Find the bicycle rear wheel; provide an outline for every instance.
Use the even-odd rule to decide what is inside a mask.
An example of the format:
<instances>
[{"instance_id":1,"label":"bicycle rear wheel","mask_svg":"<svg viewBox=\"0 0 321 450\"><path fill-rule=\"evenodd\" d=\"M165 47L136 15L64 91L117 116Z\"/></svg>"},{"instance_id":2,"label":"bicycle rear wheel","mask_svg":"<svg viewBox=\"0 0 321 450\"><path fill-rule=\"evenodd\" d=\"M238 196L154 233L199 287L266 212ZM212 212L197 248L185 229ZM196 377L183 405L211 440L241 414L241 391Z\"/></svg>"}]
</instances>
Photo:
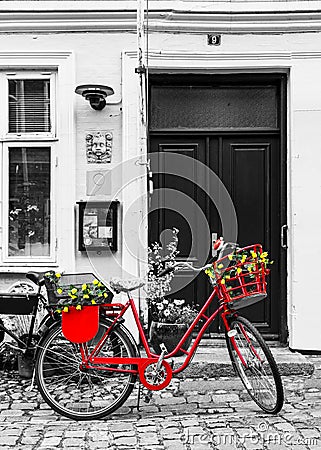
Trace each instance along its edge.
<instances>
[{"instance_id":1,"label":"bicycle rear wheel","mask_svg":"<svg viewBox=\"0 0 321 450\"><path fill-rule=\"evenodd\" d=\"M280 374L277 365L271 352L258 330L246 319L240 316L234 316L229 324L231 329L230 337L226 331L226 339L228 350L234 369L241 379L247 391L251 397L261 409L268 413L275 414L281 410L284 402L284 396L282 382ZM240 357L234 347L231 340L233 334L235 343L246 365L244 365Z\"/></svg>"},{"instance_id":2,"label":"bicycle rear wheel","mask_svg":"<svg viewBox=\"0 0 321 450\"><path fill-rule=\"evenodd\" d=\"M40 343L35 366L38 388L44 400L58 413L74 420L90 420L99 419L113 412L123 404L132 392L136 378L136 373L106 371L97 369L80 370L80 365L82 361L79 344L75 344L67 340L62 334L61 325L57 324L49 332ZM111 333L97 356L102 357L116 356L121 357L133 357L138 356L135 347L121 326L116 326ZM108 320L100 319L99 331L93 339L86 343L89 353L93 350L106 330L112 324ZM118 365L117 369L134 369L134 365Z\"/></svg>"}]
</instances>

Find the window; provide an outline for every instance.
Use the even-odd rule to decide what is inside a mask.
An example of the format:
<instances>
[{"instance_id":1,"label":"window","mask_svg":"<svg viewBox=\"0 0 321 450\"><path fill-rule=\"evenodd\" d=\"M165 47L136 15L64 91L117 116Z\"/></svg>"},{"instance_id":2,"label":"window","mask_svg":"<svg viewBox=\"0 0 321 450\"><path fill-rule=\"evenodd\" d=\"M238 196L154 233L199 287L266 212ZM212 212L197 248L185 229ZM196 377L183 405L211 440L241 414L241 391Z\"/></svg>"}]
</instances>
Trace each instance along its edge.
<instances>
[{"instance_id":1,"label":"window","mask_svg":"<svg viewBox=\"0 0 321 450\"><path fill-rule=\"evenodd\" d=\"M9 73L0 72L0 97L7 102L0 120L0 143L3 153L3 174L4 181L3 204L3 262L10 264L22 263L41 264L54 260L53 210L52 193L52 165L55 134L55 90L55 74L21 70Z\"/></svg>"},{"instance_id":2,"label":"window","mask_svg":"<svg viewBox=\"0 0 321 450\"><path fill-rule=\"evenodd\" d=\"M18 133L51 132L50 113L50 79L32 79L28 80L20 79L8 79L9 103L9 133Z\"/></svg>"},{"instance_id":3,"label":"window","mask_svg":"<svg viewBox=\"0 0 321 450\"><path fill-rule=\"evenodd\" d=\"M46 147L9 147L9 205L8 218L9 228L8 257L16 257L50 256L50 250L50 148Z\"/></svg>"},{"instance_id":4,"label":"window","mask_svg":"<svg viewBox=\"0 0 321 450\"><path fill-rule=\"evenodd\" d=\"M55 138L55 73L30 71L22 71L20 72L0 73L1 96L5 93L7 105L3 119L0 122L1 127L0 131L3 136L9 139L29 137L28 139L33 136L37 139L49 137Z\"/></svg>"}]
</instances>

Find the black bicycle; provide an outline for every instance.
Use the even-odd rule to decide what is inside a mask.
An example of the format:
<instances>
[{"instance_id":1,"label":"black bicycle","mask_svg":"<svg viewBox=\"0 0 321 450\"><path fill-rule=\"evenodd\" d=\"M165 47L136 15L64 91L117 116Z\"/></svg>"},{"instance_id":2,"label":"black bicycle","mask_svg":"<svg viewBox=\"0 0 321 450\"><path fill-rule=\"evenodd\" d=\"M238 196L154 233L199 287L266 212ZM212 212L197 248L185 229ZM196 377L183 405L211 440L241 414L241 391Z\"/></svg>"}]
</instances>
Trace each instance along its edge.
<instances>
[{"instance_id":1,"label":"black bicycle","mask_svg":"<svg viewBox=\"0 0 321 450\"><path fill-rule=\"evenodd\" d=\"M0 293L0 314L11 316L30 316L29 328L21 334L11 330L5 326L3 321L0 317L0 355L8 348L18 354L22 367L26 368L24 376L32 376L32 368L30 375L28 368L32 367L35 360L37 346L40 339L53 323L57 322L60 318L50 307L46 298L42 295L41 290L45 283L43 274L33 272L29 272L26 277L38 286L37 292L24 292L20 293L14 292L4 293ZM36 321L40 313L40 309L46 310L46 314L37 322L40 322L36 330ZM5 341L6 334L12 338L12 340Z\"/></svg>"}]
</instances>

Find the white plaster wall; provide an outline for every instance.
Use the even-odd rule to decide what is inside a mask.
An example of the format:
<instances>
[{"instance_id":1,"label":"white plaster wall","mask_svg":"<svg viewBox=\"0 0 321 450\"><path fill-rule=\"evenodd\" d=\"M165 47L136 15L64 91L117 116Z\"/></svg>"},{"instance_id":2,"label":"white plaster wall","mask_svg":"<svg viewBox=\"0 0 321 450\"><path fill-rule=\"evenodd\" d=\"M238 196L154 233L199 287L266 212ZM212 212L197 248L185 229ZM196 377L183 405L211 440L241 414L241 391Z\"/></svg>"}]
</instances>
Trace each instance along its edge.
<instances>
[{"instance_id":1,"label":"white plaster wall","mask_svg":"<svg viewBox=\"0 0 321 450\"><path fill-rule=\"evenodd\" d=\"M221 47L207 47L206 34L176 34L155 32L150 35L149 47L154 56L150 58L151 70L198 70L203 72L228 71L289 71L288 128L288 214L289 236L288 265L288 312L291 347L301 349L321 349L318 323L321 312L318 283L319 271L318 260L321 249L320 231L321 209L319 199L321 195L321 147L321 94L320 85L321 61L321 33L256 35L248 34L238 35L223 34ZM90 83L100 83L112 86L116 94L108 99L113 102L124 96L127 102L108 106L101 112L93 111L84 99L74 95L75 109L75 145L76 165L68 169L75 172L75 199L69 202L68 192L62 197L63 207L68 213L68 221L74 219L73 228L76 224L75 215L70 215L70 210L75 211L75 200L86 199L86 170L93 170L96 165L87 165L85 155L85 133L89 130L111 130L114 136L112 164L105 166L112 169L126 157L141 157L138 147L137 98L137 76L134 72L135 60L133 56L124 68L121 52L136 51L136 37L134 33L123 32L119 33L95 33L0 35L0 47L8 50L45 51L72 50L75 60L74 72L75 85ZM74 266L77 271L91 270L92 264L108 275L122 275L122 267L134 275L140 271L136 261L122 245L122 237L119 241L119 252L113 256L94 255L91 260L76 250L74 256ZM146 212L142 202L131 214L131 219L120 225L120 232L125 231L131 251L137 245L138 233L137 227ZM138 181L120 195L119 199L127 208L132 201L131 194L145 189L145 184ZM57 251L64 252L63 240ZM77 236L69 236L76 242Z\"/></svg>"}]
</instances>

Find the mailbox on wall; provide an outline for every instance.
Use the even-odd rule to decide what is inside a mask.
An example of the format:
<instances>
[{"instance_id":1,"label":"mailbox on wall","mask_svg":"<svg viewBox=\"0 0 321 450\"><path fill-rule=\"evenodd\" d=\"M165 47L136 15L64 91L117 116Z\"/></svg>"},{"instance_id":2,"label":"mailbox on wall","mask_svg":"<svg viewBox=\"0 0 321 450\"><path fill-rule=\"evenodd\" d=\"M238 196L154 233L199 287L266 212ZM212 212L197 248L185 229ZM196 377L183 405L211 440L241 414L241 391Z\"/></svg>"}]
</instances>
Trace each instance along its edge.
<instances>
[{"instance_id":1,"label":"mailbox on wall","mask_svg":"<svg viewBox=\"0 0 321 450\"><path fill-rule=\"evenodd\" d=\"M117 217L119 201L105 202L92 201L84 202L76 202L79 206L79 251L99 251L110 250L114 252L117 251L117 228L118 224Z\"/></svg>"}]
</instances>

